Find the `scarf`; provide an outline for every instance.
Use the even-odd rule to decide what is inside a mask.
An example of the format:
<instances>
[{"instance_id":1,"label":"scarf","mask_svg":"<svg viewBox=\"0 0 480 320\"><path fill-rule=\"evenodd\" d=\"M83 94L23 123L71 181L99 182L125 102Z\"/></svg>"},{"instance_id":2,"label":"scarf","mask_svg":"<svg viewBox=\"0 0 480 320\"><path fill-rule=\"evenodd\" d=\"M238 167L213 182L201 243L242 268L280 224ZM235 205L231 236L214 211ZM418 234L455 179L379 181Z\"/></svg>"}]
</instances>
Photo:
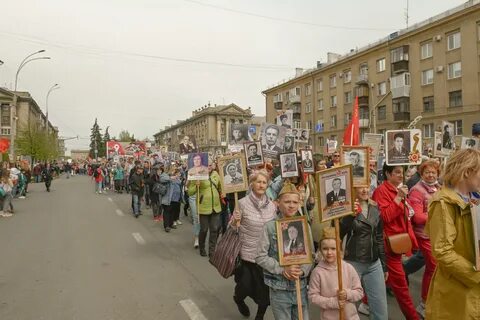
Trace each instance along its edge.
<instances>
[{"instance_id":1,"label":"scarf","mask_svg":"<svg viewBox=\"0 0 480 320\"><path fill-rule=\"evenodd\" d=\"M261 211L263 209L268 205L270 201L266 195L265 194L260 198L256 197L253 191L249 193L248 196L250 200L253 204L257 210Z\"/></svg>"}]
</instances>

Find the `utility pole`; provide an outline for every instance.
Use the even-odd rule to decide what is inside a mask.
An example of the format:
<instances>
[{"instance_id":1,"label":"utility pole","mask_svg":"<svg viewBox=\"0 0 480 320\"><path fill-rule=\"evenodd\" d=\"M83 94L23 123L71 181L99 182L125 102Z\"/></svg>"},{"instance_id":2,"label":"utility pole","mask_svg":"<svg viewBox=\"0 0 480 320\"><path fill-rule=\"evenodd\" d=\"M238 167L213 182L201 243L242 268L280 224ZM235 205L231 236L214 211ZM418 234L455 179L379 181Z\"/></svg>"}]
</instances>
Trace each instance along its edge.
<instances>
[{"instance_id":1,"label":"utility pole","mask_svg":"<svg viewBox=\"0 0 480 320\"><path fill-rule=\"evenodd\" d=\"M406 24L406 28L408 28L409 24L409 0L406 0L406 5L405 16Z\"/></svg>"}]
</instances>

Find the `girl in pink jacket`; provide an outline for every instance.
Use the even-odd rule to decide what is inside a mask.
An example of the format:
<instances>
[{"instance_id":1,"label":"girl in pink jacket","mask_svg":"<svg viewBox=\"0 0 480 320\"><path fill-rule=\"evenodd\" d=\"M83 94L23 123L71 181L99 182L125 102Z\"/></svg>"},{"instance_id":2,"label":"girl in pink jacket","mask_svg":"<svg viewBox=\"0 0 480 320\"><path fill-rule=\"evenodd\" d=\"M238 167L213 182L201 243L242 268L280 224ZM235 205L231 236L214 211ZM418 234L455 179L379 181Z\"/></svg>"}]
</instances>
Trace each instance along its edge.
<instances>
[{"instance_id":1,"label":"girl in pink jacket","mask_svg":"<svg viewBox=\"0 0 480 320\"><path fill-rule=\"evenodd\" d=\"M338 284L336 252L335 229L330 227L323 230L321 240L321 248L322 259L311 273L308 295L311 302L321 308L321 314L320 319L325 320L334 320L339 319L339 307L343 305L344 319L349 320L360 320L354 303L360 300L364 295L359 276L353 267L345 261L342 261L343 290L338 291Z\"/></svg>"}]
</instances>

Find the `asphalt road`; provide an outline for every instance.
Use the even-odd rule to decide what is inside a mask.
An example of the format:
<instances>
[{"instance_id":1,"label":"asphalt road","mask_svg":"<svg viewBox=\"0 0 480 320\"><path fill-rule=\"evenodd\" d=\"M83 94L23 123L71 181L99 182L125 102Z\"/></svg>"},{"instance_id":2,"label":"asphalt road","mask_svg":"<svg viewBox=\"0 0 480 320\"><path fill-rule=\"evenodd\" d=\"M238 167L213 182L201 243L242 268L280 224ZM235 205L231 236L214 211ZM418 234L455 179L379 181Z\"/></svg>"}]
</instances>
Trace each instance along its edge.
<instances>
[{"instance_id":1,"label":"asphalt road","mask_svg":"<svg viewBox=\"0 0 480 320\"><path fill-rule=\"evenodd\" d=\"M210 264L193 249L192 227L188 219L182 215L183 225L166 235L160 223L153 223L150 210L144 209L144 215L137 219L130 215L130 195L109 193L98 195L94 193L94 186L89 177L75 176L68 180L63 177L53 181L52 192L47 193L42 184L32 184L27 200L16 199L14 203L16 214L10 218L0 218L0 320L74 320L192 319L199 320L242 319L232 299L234 280L221 278ZM411 289L415 302L419 301L420 273L411 279ZM393 298L389 298L390 319L403 319ZM311 319L319 319L318 309L311 306ZM269 309L265 318L270 320L274 318ZM254 315L255 310L252 302L248 302Z\"/></svg>"}]
</instances>

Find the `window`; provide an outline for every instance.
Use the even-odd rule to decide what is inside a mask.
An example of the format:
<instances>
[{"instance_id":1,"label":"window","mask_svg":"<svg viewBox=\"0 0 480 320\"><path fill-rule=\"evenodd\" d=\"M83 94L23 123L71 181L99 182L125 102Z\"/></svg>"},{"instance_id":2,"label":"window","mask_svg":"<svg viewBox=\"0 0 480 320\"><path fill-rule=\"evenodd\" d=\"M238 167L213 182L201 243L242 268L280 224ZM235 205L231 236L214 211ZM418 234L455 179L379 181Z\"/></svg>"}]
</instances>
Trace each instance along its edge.
<instances>
[{"instance_id":1,"label":"window","mask_svg":"<svg viewBox=\"0 0 480 320\"><path fill-rule=\"evenodd\" d=\"M462 91L460 90L457 91L449 92L449 106L452 107L458 107L462 106Z\"/></svg>"},{"instance_id":2,"label":"window","mask_svg":"<svg viewBox=\"0 0 480 320\"><path fill-rule=\"evenodd\" d=\"M408 61L408 46L404 46L406 47L401 47L391 50L391 62L394 63L401 61Z\"/></svg>"},{"instance_id":3,"label":"window","mask_svg":"<svg viewBox=\"0 0 480 320\"><path fill-rule=\"evenodd\" d=\"M433 112L434 110L434 98L433 96L423 97L423 111L426 112Z\"/></svg>"},{"instance_id":4,"label":"window","mask_svg":"<svg viewBox=\"0 0 480 320\"><path fill-rule=\"evenodd\" d=\"M323 79L317 79L317 91L323 91Z\"/></svg>"},{"instance_id":5,"label":"window","mask_svg":"<svg viewBox=\"0 0 480 320\"><path fill-rule=\"evenodd\" d=\"M301 122L298 120L294 120L293 123L293 128L300 129L301 127Z\"/></svg>"},{"instance_id":6,"label":"window","mask_svg":"<svg viewBox=\"0 0 480 320\"><path fill-rule=\"evenodd\" d=\"M368 64L364 63L365 64L361 64L359 68L359 74L362 75L368 75Z\"/></svg>"},{"instance_id":7,"label":"window","mask_svg":"<svg viewBox=\"0 0 480 320\"><path fill-rule=\"evenodd\" d=\"M337 126L337 115L332 115L331 118L331 127L334 128Z\"/></svg>"},{"instance_id":8,"label":"window","mask_svg":"<svg viewBox=\"0 0 480 320\"><path fill-rule=\"evenodd\" d=\"M379 106L377 109L378 120L386 120L386 107L384 104L383 106Z\"/></svg>"},{"instance_id":9,"label":"window","mask_svg":"<svg viewBox=\"0 0 480 320\"><path fill-rule=\"evenodd\" d=\"M310 113L311 111L311 104L309 101L307 104L306 102L305 109L305 113Z\"/></svg>"},{"instance_id":10,"label":"window","mask_svg":"<svg viewBox=\"0 0 480 320\"><path fill-rule=\"evenodd\" d=\"M457 136L462 136L463 134L463 124L462 120L457 120L453 121L454 125L454 129L456 137Z\"/></svg>"},{"instance_id":11,"label":"window","mask_svg":"<svg viewBox=\"0 0 480 320\"><path fill-rule=\"evenodd\" d=\"M352 92L350 91L344 93L344 102L345 104L349 104L352 103Z\"/></svg>"},{"instance_id":12,"label":"window","mask_svg":"<svg viewBox=\"0 0 480 320\"><path fill-rule=\"evenodd\" d=\"M448 64L448 79L452 79L456 78L461 77L461 62L459 61L454 63Z\"/></svg>"},{"instance_id":13,"label":"window","mask_svg":"<svg viewBox=\"0 0 480 320\"><path fill-rule=\"evenodd\" d=\"M386 82L381 82L379 83L378 84L378 95L381 96L385 95L386 93L387 88L386 87Z\"/></svg>"},{"instance_id":14,"label":"window","mask_svg":"<svg viewBox=\"0 0 480 320\"><path fill-rule=\"evenodd\" d=\"M337 106L337 96L331 96L330 99L330 107L332 108Z\"/></svg>"},{"instance_id":15,"label":"window","mask_svg":"<svg viewBox=\"0 0 480 320\"><path fill-rule=\"evenodd\" d=\"M319 137L318 142L319 142L319 146L324 146L325 145L325 141L324 137Z\"/></svg>"},{"instance_id":16,"label":"window","mask_svg":"<svg viewBox=\"0 0 480 320\"><path fill-rule=\"evenodd\" d=\"M310 121L306 121L305 124L305 129L311 130L312 128L312 121L308 120Z\"/></svg>"},{"instance_id":17,"label":"window","mask_svg":"<svg viewBox=\"0 0 480 320\"><path fill-rule=\"evenodd\" d=\"M331 77L330 75L330 88L335 88L336 86L336 75L332 75Z\"/></svg>"},{"instance_id":18,"label":"window","mask_svg":"<svg viewBox=\"0 0 480 320\"><path fill-rule=\"evenodd\" d=\"M423 128L424 138L432 138L434 135L434 124L432 123L428 124L423 125Z\"/></svg>"},{"instance_id":19,"label":"window","mask_svg":"<svg viewBox=\"0 0 480 320\"><path fill-rule=\"evenodd\" d=\"M392 89L399 88L410 85L410 73L403 73L398 75L390 77L390 86Z\"/></svg>"},{"instance_id":20,"label":"window","mask_svg":"<svg viewBox=\"0 0 480 320\"><path fill-rule=\"evenodd\" d=\"M460 32L454 32L456 33L449 34L447 38L448 48L449 51L452 50L459 48L460 48L461 44L461 36Z\"/></svg>"},{"instance_id":21,"label":"window","mask_svg":"<svg viewBox=\"0 0 480 320\"><path fill-rule=\"evenodd\" d=\"M429 58L433 56L433 46L431 41L424 43L421 46L421 59L425 59Z\"/></svg>"},{"instance_id":22,"label":"window","mask_svg":"<svg viewBox=\"0 0 480 320\"><path fill-rule=\"evenodd\" d=\"M10 109L11 111L10 105L6 104L2 104L1 107L0 113L1 119L1 126L11 126L10 117Z\"/></svg>"},{"instance_id":23,"label":"window","mask_svg":"<svg viewBox=\"0 0 480 320\"><path fill-rule=\"evenodd\" d=\"M351 70L347 70L343 72L344 82L345 83L350 83L351 81L352 75Z\"/></svg>"},{"instance_id":24,"label":"window","mask_svg":"<svg viewBox=\"0 0 480 320\"><path fill-rule=\"evenodd\" d=\"M319 132L323 132L324 130L324 124L323 120L317 120L317 126L316 131Z\"/></svg>"},{"instance_id":25,"label":"window","mask_svg":"<svg viewBox=\"0 0 480 320\"><path fill-rule=\"evenodd\" d=\"M311 83L309 83L305 85L305 96L307 96L311 95Z\"/></svg>"},{"instance_id":26,"label":"window","mask_svg":"<svg viewBox=\"0 0 480 320\"><path fill-rule=\"evenodd\" d=\"M344 120L344 125L347 126L350 122L352 119L352 113L345 113Z\"/></svg>"},{"instance_id":27,"label":"window","mask_svg":"<svg viewBox=\"0 0 480 320\"><path fill-rule=\"evenodd\" d=\"M318 110L324 110L324 104L323 99L318 99Z\"/></svg>"},{"instance_id":28,"label":"window","mask_svg":"<svg viewBox=\"0 0 480 320\"><path fill-rule=\"evenodd\" d=\"M377 72L382 72L386 70L386 59L384 58L377 60L376 63Z\"/></svg>"},{"instance_id":29,"label":"window","mask_svg":"<svg viewBox=\"0 0 480 320\"><path fill-rule=\"evenodd\" d=\"M0 131L1 135L10 135L11 133L11 129L9 128L2 128Z\"/></svg>"},{"instance_id":30,"label":"window","mask_svg":"<svg viewBox=\"0 0 480 320\"><path fill-rule=\"evenodd\" d=\"M406 113L410 112L409 105L409 100L403 99L398 99L400 100L396 100L392 101L392 105L393 113Z\"/></svg>"},{"instance_id":31,"label":"window","mask_svg":"<svg viewBox=\"0 0 480 320\"><path fill-rule=\"evenodd\" d=\"M422 85L428 85L433 83L433 69L428 69L430 70L426 70L422 71L422 79L421 81Z\"/></svg>"}]
</instances>

